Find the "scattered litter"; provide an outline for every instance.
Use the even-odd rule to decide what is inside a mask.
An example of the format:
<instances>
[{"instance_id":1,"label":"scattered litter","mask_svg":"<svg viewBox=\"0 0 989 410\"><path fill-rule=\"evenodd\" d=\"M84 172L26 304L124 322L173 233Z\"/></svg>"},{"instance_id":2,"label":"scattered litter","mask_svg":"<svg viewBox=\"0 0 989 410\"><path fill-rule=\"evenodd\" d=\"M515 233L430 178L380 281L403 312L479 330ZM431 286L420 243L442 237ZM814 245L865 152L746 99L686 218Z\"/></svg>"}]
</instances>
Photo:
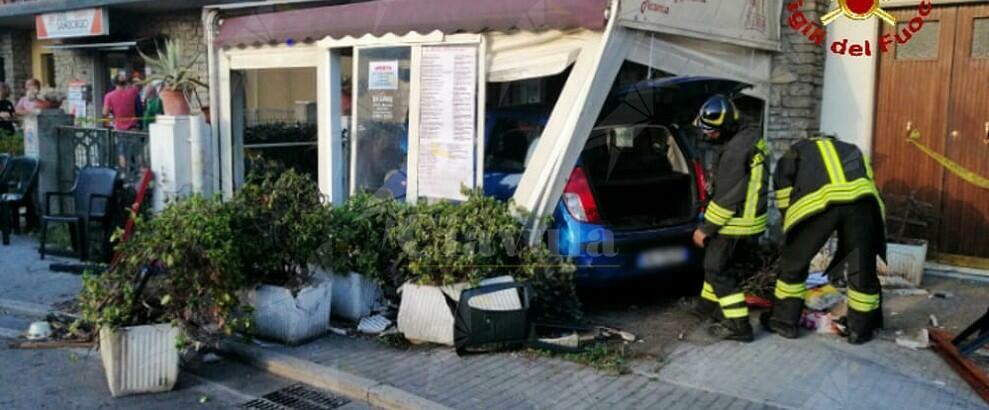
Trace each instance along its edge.
<instances>
[{"instance_id":1,"label":"scattered litter","mask_svg":"<svg viewBox=\"0 0 989 410\"><path fill-rule=\"evenodd\" d=\"M841 334L842 330L836 319L830 313L815 311L807 311L801 316L800 325L806 329L813 330L818 333L829 334Z\"/></svg>"},{"instance_id":2,"label":"scattered litter","mask_svg":"<svg viewBox=\"0 0 989 410\"><path fill-rule=\"evenodd\" d=\"M346 329L330 326L329 325L328 329L330 332L340 336L348 336L349 334L348 330Z\"/></svg>"},{"instance_id":3,"label":"scattered litter","mask_svg":"<svg viewBox=\"0 0 989 410\"><path fill-rule=\"evenodd\" d=\"M563 348L576 349L580 349L580 338L578 333L574 332L560 337L553 337L539 338L537 339L539 343L548 344L558 346Z\"/></svg>"},{"instance_id":4,"label":"scattered litter","mask_svg":"<svg viewBox=\"0 0 989 410\"><path fill-rule=\"evenodd\" d=\"M772 302L765 298L761 297L757 295L746 295L745 297L746 305L751 308L768 309L772 307Z\"/></svg>"},{"instance_id":5,"label":"scattered litter","mask_svg":"<svg viewBox=\"0 0 989 410\"><path fill-rule=\"evenodd\" d=\"M895 333L895 335L899 336L903 334L903 331L901 330L896 330Z\"/></svg>"},{"instance_id":6,"label":"scattered litter","mask_svg":"<svg viewBox=\"0 0 989 410\"><path fill-rule=\"evenodd\" d=\"M805 283L808 289L826 285L830 283L828 276L823 272L818 271L810 273Z\"/></svg>"},{"instance_id":7,"label":"scattered litter","mask_svg":"<svg viewBox=\"0 0 989 410\"><path fill-rule=\"evenodd\" d=\"M199 403L206 403L209 401L209 397L205 395L201 395L199 399Z\"/></svg>"},{"instance_id":8,"label":"scattered litter","mask_svg":"<svg viewBox=\"0 0 989 410\"><path fill-rule=\"evenodd\" d=\"M915 289L916 287L910 282L902 277L896 276L878 276L882 288L887 289Z\"/></svg>"},{"instance_id":9,"label":"scattered litter","mask_svg":"<svg viewBox=\"0 0 989 410\"><path fill-rule=\"evenodd\" d=\"M899 312L893 311L890 314L890 316L895 316L899 315Z\"/></svg>"},{"instance_id":10,"label":"scattered litter","mask_svg":"<svg viewBox=\"0 0 989 410\"><path fill-rule=\"evenodd\" d=\"M362 318L357 327L358 331L368 334L378 334L388 329L392 325L392 321L380 314L373 316Z\"/></svg>"},{"instance_id":11,"label":"scattered litter","mask_svg":"<svg viewBox=\"0 0 989 410\"><path fill-rule=\"evenodd\" d=\"M931 314L929 317L929 324L933 327L938 328L940 327L939 322L937 318L934 314Z\"/></svg>"},{"instance_id":12,"label":"scattered litter","mask_svg":"<svg viewBox=\"0 0 989 410\"><path fill-rule=\"evenodd\" d=\"M221 361L223 359L218 355L214 353L210 352L201 356L200 360L204 363L212 363Z\"/></svg>"},{"instance_id":13,"label":"scattered litter","mask_svg":"<svg viewBox=\"0 0 989 410\"><path fill-rule=\"evenodd\" d=\"M952 292L940 291L936 291L931 294L932 297L940 298L949 299L954 297L954 294Z\"/></svg>"},{"instance_id":14,"label":"scattered litter","mask_svg":"<svg viewBox=\"0 0 989 410\"><path fill-rule=\"evenodd\" d=\"M35 341L46 339L50 337L52 333L52 328L50 324L46 321L37 321L30 324L26 334L26 337L28 340Z\"/></svg>"},{"instance_id":15,"label":"scattered litter","mask_svg":"<svg viewBox=\"0 0 989 410\"><path fill-rule=\"evenodd\" d=\"M255 338L256 339L252 339L252 342L256 345L260 347L267 348L269 348L277 346L276 344L263 342Z\"/></svg>"},{"instance_id":16,"label":"scattered litter","mask_svg":"<svg viewBox=\"0 0 989 410\"><path fill-rule=\"evenodd\" d=\"M896 288L888 290L888 294L889 293L896 296L925 296L930 295L928 291L924 289L914 288Z\"/></svg>"},{"instance_id":17,"label":"scattered litter","mask_svg":"<svg viewBox=\"0 0 989 410\"><path fill-rule=\"evenodd\" d=\"M607 327L600 327L599 330L604 337L612 337L617 336L627 342L633 342L637 339L635 335L629 332Z\"/></svg>"},{"instance_id":18,"label":"scattered litter","mask_svg":"<svg viewBox=\"0 0 989 410\"><path fill-rule=\"evenodd\" d=\"M928 348L930 345L928 329L921 329L916 337L909 337L903 336L895 338L897 345L915 350Z\"/></svg>"},{"instance_id":19,"label":"scattered litter","mask_svg":"<svg viewBox=\"0 0 989 410\"><path fill-rule=\"evenodd\" d=\"M939 380L935 380L937 381L932 382L936 385L940 387L946 387L946 382Z\"/></svg>"},{"instance_id":20,"label":"scattered litter","mask_svg":"<svg viewBox=\"0 0 989 410\"><path fill-rule=\"evenodd\" d=\"M824 285L807 291L805 301L805 305L811 309L821 311L827 310L844 300L845 297L835 288L830 285Z\"/></svg>"}]
</instances>

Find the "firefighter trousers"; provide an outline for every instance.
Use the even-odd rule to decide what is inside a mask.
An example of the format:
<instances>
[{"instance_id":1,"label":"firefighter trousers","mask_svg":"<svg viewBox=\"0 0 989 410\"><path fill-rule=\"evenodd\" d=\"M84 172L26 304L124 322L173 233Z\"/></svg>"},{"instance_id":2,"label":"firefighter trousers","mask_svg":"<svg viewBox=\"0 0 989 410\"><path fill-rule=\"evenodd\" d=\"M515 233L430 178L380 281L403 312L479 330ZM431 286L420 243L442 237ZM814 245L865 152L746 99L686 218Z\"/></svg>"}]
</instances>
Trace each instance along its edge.
<instances>
[{"instance_id":1,"label":"firefighter trousers","mask_svg":"<svg viewBox=\"0 0 989 410\"><path fill-rule=\"evenodd\" d=\"M743 237L717 236L712 238L705 247L705 254L703 264L705 275L702 293L702 303L710 304L710 311L717 313L716 309L720 308L721 317L734 323L735 328L749 326L749 314L744 294L741 289L742 273L737 267L739 258L751 248L751 242L755 238Z\"/></svg>"},{"instance_id":2,"label":"firefighter trousers","mask_svg":"<svg viewBox=\"0 0 989 410\"><path fill-rule=\"evenodd\" d=\"M881 289L876 270L876 258L879 253L878 244L880 233L873 231L876 224L874 218L882 218L877 205L872 198L845 204L837 204L795 226L787 233L781 260L781 272L776 285L771 319L774 325L796 330L804 304L805 288L810 262L836 230L838 238L838 251L832 266L847 268L848 296L848 330L857 335L865 335L883 327L881 303ZM831 274L840 273L842 269L832 269Z\"/></svg>"}]
</instances>

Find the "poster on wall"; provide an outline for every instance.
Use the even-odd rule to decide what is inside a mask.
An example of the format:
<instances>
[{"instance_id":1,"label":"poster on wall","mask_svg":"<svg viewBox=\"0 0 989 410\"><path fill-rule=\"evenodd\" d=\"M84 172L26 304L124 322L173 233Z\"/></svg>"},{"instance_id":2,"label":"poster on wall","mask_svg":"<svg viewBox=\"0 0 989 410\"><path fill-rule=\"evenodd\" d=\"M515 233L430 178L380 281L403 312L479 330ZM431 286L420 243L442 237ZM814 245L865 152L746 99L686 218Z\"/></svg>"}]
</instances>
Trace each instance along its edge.
<instances>
[{"instance_id":1,"label":"poster on wall","mask_svg":"<svg viewBox=\"0 0 989 410\"><path fill-rule=\"evenodd\" d=\"M477 46L433 46L422 48L421 68L418 170L418 191L420 197L465 200L460 187L474 188L476 156L475 143L477 135Z\"/></svg>"},{"instance_id":2,"label":"poster on wall","mask_svg":"<svg viewBox=\"0 0 989 410\"><path fill-rule=\"evenodd\" d=\"M396 59L389 61L369 61L369 75L368 90L389 90L391 91L398 90L399 84L399 63Z\"/></svg>"},{"instance_id":3,"label":"poster on wall","mask_svg":"<svg viewBox=\"0 0 989 410\"><path fill-rule=\"evenodd\" d=\"M68 113L75 116L78 119L87 116L88 84L83 80L74 79L69 82L67 97Z\"/></svg>"}]
</instances>

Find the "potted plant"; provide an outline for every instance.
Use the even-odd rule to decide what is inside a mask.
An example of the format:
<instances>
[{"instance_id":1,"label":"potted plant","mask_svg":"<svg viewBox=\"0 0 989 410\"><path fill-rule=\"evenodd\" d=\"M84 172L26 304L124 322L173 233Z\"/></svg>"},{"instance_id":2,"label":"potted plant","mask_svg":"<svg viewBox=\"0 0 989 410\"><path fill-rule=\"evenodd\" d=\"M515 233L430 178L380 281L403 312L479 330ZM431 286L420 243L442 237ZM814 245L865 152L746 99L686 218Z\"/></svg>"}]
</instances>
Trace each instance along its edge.
<instances>
[{"instance_id":1,"label":"potted plant","mask_svg":"<svg viewBox=\"0 0 989 410\"><path fill-rule=\"evenodd\" d=\"M250 320L241 317L240 312L251 309L241 303L238 293L246 282L240 267L239 241L232 229L235 213L218 199L208 200L197 196L170 205L148 223L138 220L134 237L119 246L116 260L108 271L98 276L86 276L79 298L84 318L99 329L100 351L110 390L114 397L131 394L167 391L174 387L178 373L179 348L194 343L198 346L217 344L219 338L250 327Z\"/></svg>"},{"instance_id":2,"label":"potted plant","mask_svg":"<svg viewBox=\"0 0 989 410\"><path fill-rule=\"evenodd\" d=\"M190 114L190 109L186 93L195 92L196 87L209 88L206 84L200 81L193 67L197 63L199 56L187 61L184 57L181 44L172 40L166 40L164 50L158 49L157 55L153 57L140 53L146 64L152 71L142 83L146 84L154 81L160 81L162 88L159 93L162 100L163 110L166 115L177 116Z\"/></svg>"},{"instance_id":3,"label":"potted plant","mask_svg":"<svg viewBox=\"0 0 989 410\"><path fill-rule=\"evenodd\" d=\"M401 287L401 300L398 317L398 327L408 340L453 345L453 317L446 300L459 301L460 292L471 286L514 281L512 275L516 274L518 245L522 236L522 227L511 212L512 204L486 197L478 190L469 192L467 201L457 204L447 201L432 203L424 201L400 211L399 223L389 231L389 240L401 249L400 256L408 282ZM497 310L520 309L521 302L516 291L508 290L477 298L479 307Z\"/></svg>"},{"instance_id":4,"label":"potted plant","mask_svg":"<svg viewBox=\"0 0 989 410\"><path fill-rule=\"evenodd\" d=\"M357 193L340 206L333 209L333 226L328 240L319 251L320 264L333 272L333 316L356 322L369 315L374 307L379 304L384 294L383 287L394 291L401 283L395 263L399 249L387 240L387 234L403 204L390 197L380 198L367 193Z\"/></svg>"},{"instance_id":5,"label":"potted plant","mask_svg":"<svg viewBox=\"0 0 989 410\"><path fill-rule=\"evenodd\" d=\"M332 282L317 272L317 250L325 243L331 232L333 215L330 206L324 205L317 185L310 179L289 169L279 176L267 175L254 178L236 194L232 203L239 215L238 232L242 248L243 266L253 285L247 293L253 307L254 330L257 335L290 344L295 344L323 334L327 330L332 300Z\"/></svg>"}]
</instances>

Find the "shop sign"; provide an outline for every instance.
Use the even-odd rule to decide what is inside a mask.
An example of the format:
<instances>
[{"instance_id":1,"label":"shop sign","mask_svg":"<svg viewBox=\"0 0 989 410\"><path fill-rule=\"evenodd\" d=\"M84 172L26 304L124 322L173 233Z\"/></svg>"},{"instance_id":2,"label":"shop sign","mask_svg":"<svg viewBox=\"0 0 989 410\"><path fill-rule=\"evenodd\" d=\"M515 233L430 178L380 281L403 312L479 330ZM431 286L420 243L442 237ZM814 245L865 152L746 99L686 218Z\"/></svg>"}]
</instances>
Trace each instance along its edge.
<instances>
[{"instance_id":1,"label":"shop sign","mask_svg":"<svg viewBox=\"0 0 989 410\"><path fill-rule=\"evenodd\" d=\"M109 23L107 8L91 8L85 9L42 14L36 16L36 27L38 39L53 39L107 35Z\"/></svg>"},{"instance_id":2,"label":"shop sign","mask_svg":"<svg viewBox=\"0 0 989 410\"><path fill-rule=\"evenodd\" d=\"M779 49L780 19L783 0L736 0L732 1L718 0L620 0L620 20L623 25L641 30L667 33L751 47L774 50Z\"/></svg>"}]
</instances>

